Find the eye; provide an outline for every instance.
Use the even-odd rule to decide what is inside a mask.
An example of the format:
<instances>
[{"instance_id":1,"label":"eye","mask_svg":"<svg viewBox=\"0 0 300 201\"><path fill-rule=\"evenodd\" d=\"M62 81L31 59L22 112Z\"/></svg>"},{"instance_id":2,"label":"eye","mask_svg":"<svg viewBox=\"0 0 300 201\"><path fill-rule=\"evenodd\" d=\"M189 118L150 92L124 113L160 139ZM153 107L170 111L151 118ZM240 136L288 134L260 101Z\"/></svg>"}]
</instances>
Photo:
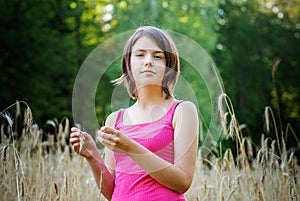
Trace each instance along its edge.
<instances>
[{"instance_id":1,"label":"eye","mask_svg":"<svg viewBox=\"0 0 300 201\"><path fill-rule=\"evenodd\" d=\"M155 54L154 57L156 59L163 59L164 57L164 55L162 54Z\"/></svg>"},{"instance_id":2,"label":"eye","mask_svg":"<svg viewBox=\"0 0 300 201\"><path fill-rule=\"evenodd\" d=\"M141 52L137 52L133 54L135 55L133 56L140 57L144 56L145 55Z\"/></svg>"}]
</instances>

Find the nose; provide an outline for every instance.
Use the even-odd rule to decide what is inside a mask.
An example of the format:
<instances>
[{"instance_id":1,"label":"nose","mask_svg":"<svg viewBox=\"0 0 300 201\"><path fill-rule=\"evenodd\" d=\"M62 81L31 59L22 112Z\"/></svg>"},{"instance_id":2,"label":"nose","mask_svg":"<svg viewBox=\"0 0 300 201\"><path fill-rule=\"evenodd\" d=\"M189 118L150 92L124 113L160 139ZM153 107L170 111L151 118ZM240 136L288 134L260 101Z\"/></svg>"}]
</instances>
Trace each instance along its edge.
<instances>
[{"instance_id":1,"label":"nose","mask_svg":"<svg viewBox=\"0 0 300 201\"><path fill-rule=\"evenodd\" d=\"M147 67L152 67L153 65L153 60L152 55L148 54L145 56L144 66L145 65Z\"/></svg>"}]
</instances>

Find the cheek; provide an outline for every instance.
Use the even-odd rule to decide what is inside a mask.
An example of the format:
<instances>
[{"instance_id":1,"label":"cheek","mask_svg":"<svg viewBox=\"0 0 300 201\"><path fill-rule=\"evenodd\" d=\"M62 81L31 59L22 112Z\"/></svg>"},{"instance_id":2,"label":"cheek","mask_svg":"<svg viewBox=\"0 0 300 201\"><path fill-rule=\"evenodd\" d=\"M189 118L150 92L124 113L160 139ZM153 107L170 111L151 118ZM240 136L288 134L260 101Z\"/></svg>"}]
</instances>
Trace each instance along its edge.
<instances>
[{"instance_id":1,"label":"cheek","mask_svg":"<svg viewBox=\"0 0 300 201\"><path fill-rule=\"evenodd\" d=\"M135 74L138 64L134 59L131 59L130 62L130 70L133 76Z\"/></svg>"},{"instance_id":2,"label":"cheek","mask_svg":"<svg viewBox=\"0 0 300 201\"><path fill-rule=\"evenodd\" d=\"M131 59L130 61L131 69L132 71L136 71L142 69L143 67L143 62L142 64L141 60L137 59Z\"/></svg>"},{"instance_id":3,"label":"cheek","mask_svg":"<svg viewBox=\"0 0 300 201\"><path fill-rule=\"evenodd\" d=\"M130 61L132 68L139 67L143 65L142 61L139 59L131 59Z\"/></svg>"},{"instance_id":4,"label":"cheek","mask_svg":"<svg viewBox=\"0 0 300 201\"><path fill-rule=\"evenodd\" d=\"M165 74L166 67L164 63L159 64L157 65L159 70L160 74Z\"/></svg>"},{"instance_id":5,"label":"cheek","mask_svg":"<svg viewBox=\"0 0 300 201\"><path fill-rule=\"evenodd\" d=\"M136 77L137 79L139 73L140 73L141 70L140 67L131 65L131 73L133 77L134 80L136 80Z\"/></svg>"},{"instance_id":6,"label":"cheek","mask_svg":"<svg viewBox=\"0 0 300 201\"><path fill-rule=\"evenodd\" d=\"M163 71L166 69L166 61L164 60L160 60L156 61L154 65L160 68L160 70L164 70Z\"/></svg>"},{"instance_id":7,"label":"cheek","mask_svg":"<svg viewBox=\"0 0 300 201\"><path fill-rule=\"evenodd\" d=\"M131 72L134 79L136 79L138 72L136 68L132 68Z\"/></svg>"}]
</instances>

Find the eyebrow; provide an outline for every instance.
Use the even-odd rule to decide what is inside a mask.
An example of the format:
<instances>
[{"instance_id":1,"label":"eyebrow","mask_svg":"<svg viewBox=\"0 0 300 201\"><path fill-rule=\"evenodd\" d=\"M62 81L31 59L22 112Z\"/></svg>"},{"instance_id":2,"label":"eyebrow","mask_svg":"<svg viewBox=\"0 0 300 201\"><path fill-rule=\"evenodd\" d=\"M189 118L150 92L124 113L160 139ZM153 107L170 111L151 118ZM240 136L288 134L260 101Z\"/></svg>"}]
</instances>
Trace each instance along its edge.
<instances>
[{"instance_id":1,"label":"eyebrow","mask_svg":"<svg viewBox=\"0 0 300 201\"><path fill-rule=\"evenodd\" d=\"M155 49L148 48L150 49L134 49L130 52L138 52L136 51L146 52L148 50L153 50L153 53L164 53L164 51Z\"/></svg>"}]
</instances>

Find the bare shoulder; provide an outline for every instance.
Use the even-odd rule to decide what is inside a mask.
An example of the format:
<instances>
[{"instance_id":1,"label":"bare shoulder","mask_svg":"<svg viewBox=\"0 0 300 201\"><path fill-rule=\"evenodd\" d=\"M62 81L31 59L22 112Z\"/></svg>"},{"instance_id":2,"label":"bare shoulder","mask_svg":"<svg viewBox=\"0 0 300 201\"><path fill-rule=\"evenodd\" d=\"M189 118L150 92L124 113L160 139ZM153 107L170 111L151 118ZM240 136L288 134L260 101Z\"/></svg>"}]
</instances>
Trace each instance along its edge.
<instances>
[{"instance_id":1,"label":"bare shoulder","mask_svg":"<svg viewBox=\"0 0 300 201\"><path fill-rule=\"evenodd\" d=\"M110 127L114 127L117 117L118 113L118 111L114 111L116 112L111 112L113 113L109 114L107 118L106 117L105 125Z\"/></svg>"},{"instance_id":2,"label":"bare shoulder","mask_svg":"<svg viewBox=\"0 0 300 201\"><path fill-rule=\"evenodd\" d=\"M198 118L198 114L196 106L193 102L189 101L184 101L179 104L178 104L174 113L173 122L174 123L178 122L178 121L182 122L193 120L191 119L197 120Z\"/></svg>"},{"instance_id":3,"label":"bare shoulder","mask_svg":"<svg viewBox=\"0 0 300 201\"><path fill-rule=\"evenodd\" d=\"M183 102L179 103L175 111L176 112L191 112L195 113L196 112L197 114L197 109L194 103L190 101L181 101Z\"/></svg>"}]
</instances>

